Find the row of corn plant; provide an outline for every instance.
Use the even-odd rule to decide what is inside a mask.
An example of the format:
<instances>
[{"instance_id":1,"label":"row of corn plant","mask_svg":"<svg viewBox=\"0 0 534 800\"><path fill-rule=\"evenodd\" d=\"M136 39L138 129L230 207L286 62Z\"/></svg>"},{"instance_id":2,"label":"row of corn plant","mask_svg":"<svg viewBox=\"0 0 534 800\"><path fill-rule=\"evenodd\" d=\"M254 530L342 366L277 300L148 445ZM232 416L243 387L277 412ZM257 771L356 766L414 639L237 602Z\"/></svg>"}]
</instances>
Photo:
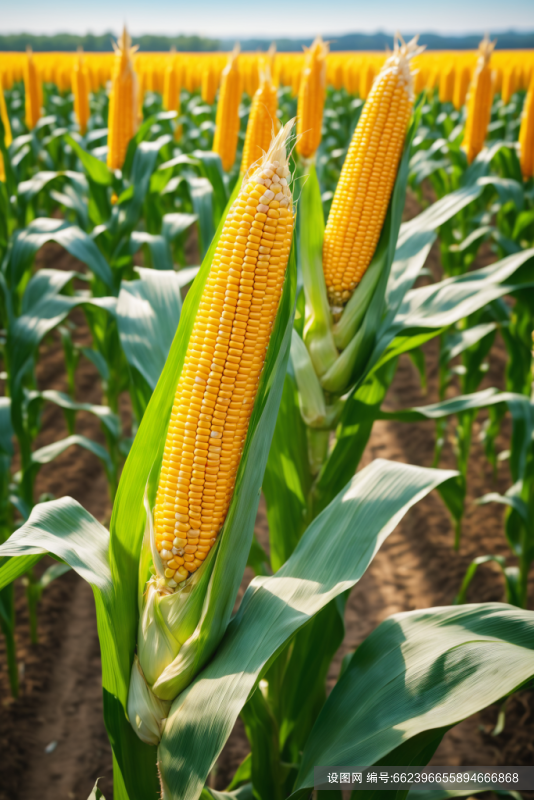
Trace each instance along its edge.
<instances>
[{"instance_id":1,"label":"row of corn plant","mask_svg":"<svg viewBox=\"0 0 534 800\"><path fill-rule=\"evenodd\" d=\"M411 289L441 222L479 194L479 185L450 199L399 230L410 148L401 156L411 104L408 47L397 51L379 78L353 142L372 164L381 165L368 142L375 107L392 92L406 108L396 135L383 137L396 148L390 173L391 204L369 199L377 220L375 254L341 292L322 272L321 193L311 165L300 201L299 256L306 296L300 291L295 330L292 324L298 285L291 245L293 218L284 129L260 163L249 172L223 220L187 299L165 367L140 424L117 494L110 534L75 502L67 498L40 505L0 552L10 558L0 569L5 586L48 552L71 565L94 586L102 648L105 717L114 751L114 793L117 797L156 796L159 782L165 797L194 798L208 792L203 785L240 712L253 748L234 779L240 797L307 797L313 782L313 764L340 761L422 763L429 759L446 728L529 679L534 667L528 644L532 616L500 605L428 610L388 619L353 655L327 701L323 690L329 663L343 636L342 610L347 591L360 578L381 543L410 506L435 486L450 487L455 474L377 461L348 482L380 407L397 356L508 291L518 269L532 254L506 260L475 281L453 279L423 291ZM265 489L268 501L273 575L254 578L234 619L231 614L251 546L259 493L268 457ZM455 668L455 681L448 686L431 679L438 664ZM325 381L324 361L337 351L333 371ZM336 425L336 442L332 448L323 432ZM319 422L320 385L326 415ZM340 210L333 197L332 221ZM397 703L383 703L389 691ZM359 294L357 314L350 301ZM294 497L303 502L295 516ZM354 169L350 152L345 172ZM494 644L489 662L487 641ZM290 351L292 368L285 374Z\"/></svg>"}]
</instances>

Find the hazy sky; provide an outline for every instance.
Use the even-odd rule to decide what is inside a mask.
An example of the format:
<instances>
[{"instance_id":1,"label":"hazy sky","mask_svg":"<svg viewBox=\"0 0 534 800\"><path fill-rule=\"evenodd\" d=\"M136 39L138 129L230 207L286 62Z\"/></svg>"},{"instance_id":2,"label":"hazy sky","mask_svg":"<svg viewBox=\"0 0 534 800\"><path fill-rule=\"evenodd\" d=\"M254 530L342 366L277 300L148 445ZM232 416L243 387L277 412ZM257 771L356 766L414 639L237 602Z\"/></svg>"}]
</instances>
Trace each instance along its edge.
<instances>
[{"instance_id":1,"label":"hazy sky","mask_svg":"<svg viewBox=\"0 0 534 800\"><path fill-rule=\"evenodd\" d=\"M330 35L356 31L374 32L378 30L431 31L447 33L480 32L486 30L534 30L534 0L403 0L284 0L271 0L267 3L244 0L196 0L185 2L174 0L98 0L74 3L70 0L19 0L12 2L1 0L0 33L30 32L37 33L71 32L76 33L118 31L125 20L132 34L153 33L170 35L180 33L195 33L217 37L248 36L307 36L321 33Z\"/></svg>"}]
</instances>

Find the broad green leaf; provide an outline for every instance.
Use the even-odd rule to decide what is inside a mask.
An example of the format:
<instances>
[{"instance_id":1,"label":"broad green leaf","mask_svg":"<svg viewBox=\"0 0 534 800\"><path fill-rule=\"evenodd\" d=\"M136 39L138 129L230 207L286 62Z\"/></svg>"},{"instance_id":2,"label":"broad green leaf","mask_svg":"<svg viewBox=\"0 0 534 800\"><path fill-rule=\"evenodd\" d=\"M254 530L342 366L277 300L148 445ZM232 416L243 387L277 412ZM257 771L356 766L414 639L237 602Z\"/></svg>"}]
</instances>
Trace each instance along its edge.
<instances>
[{"instance_id":1,"label":"broad green leaf","mask_svg":"<svg viewBox=\"0 0 534 800\"><path fill-rule=\"evenodd\" d=\"M163 271L173 270L173 263L171 251L167 239L162 235L155 235L139 231L133 231L130 237L129 246L129 251L131 255L135 254L143 244L147 244L149 248L154 269Z\"/></svg>"},{"instance_id":2,"label":"broad green leaf","mask_svg":"<svg viewBox=\"0 0 534 800\"><path fill-rule=\"evenodd\" d=\"M86 411L96 416L102 423L114 439L120 438L120 421L116 414L114 414L108 406L95 405L87 403L82 403L74 401L70 396L56 390L45 390L42 392L32 391L29 395L29 403L44 401L51 402L63 409L70 411Z\"/></svg>"},{"instance_id":3,"label":"broad green leaf","mask_svg":"<svg viewBox=\"0 0 534 800\"><path fill-rule=\"evenodd\" d=\"M175 238L189 228L197 219L196 214L176 213L168 213L163 216L162 233L169 243L173 242Z\"/></svg>"},{"instance_id":4,"label":"broad green leaf","mask_svg":"<svg viewBox=\"0 0 534 800\"><path fill-rule=\"evenodd\" d=\"M421 733L453 725L515 690L534 674L534 614L498 603L430 609L394 615L384 622L360 645L345 672L334 688L323 708L305 747L296 788L313 787L313 765L318 764L375 764L396 748Z\"/></svg>"},{"instance_id":5,"label":"broad green leaf","mask_svg":"<svg viewBox=\"0 0 534 800\"><path fill-rule=\"evenodd\" d=\"M156 800L158 792L155 749L142 744L134 733L126 717L121 697L126 697L129 681L129 669L121 671L121 660L118 653L122 621L117 604L116 590L109 561L109 532L73 498L65 497L35 506L28 521L11 536L8 542L0 546L0 557L11 556L8 561L0 566L0 589L23 574L46 553L54 555L67 564L92 586L96 605L98 630L102 659L105 721L122 776L128 785L128 794L117 792L122 800Z\"/></svg>"},{"instance_id":6,"label":"broad green leaf","mask_svg":"<svg viewBox=\"0 0 534 800\"><path fill-rule=\"evenodd\" d=\"M180 274L173 271L159 271L143 268L137 268L139 280L122 282L116 309L117 322L122 346L129 364L139 371L148 384L151 390L155 388L164 365L179 322L182 305L180 290L181 286Z\"/></svg>"},{"instance_id":7,"label":"broad green leaf","mask_svg":"<svg viewBox=\"0 0 534 800\"><path fill-rule=\"evenodd\" d=\"M454 473L415 467L377 460L351 480L326 510L312 522L290 558L273 577L256 577L247 590L237 614L232 620L214 657L195 680L173 703L159 748L160 765L166 799L196 800L208 775L233 727L235 720L256 685L266 666L295 633L331 600L353 586L361 577L380 546L411 506Z\"/></svg>"},{"instance_id":8,"label":"broad green leaf","mask_svg":"<svg viewBox=\"0 0 534 800\"><path fill-rule=\"evenodd\" d=\"M80 160L90 179L96 183L105 186L111 186L113 179L113 175L109 168L100 160L82 148L83 147L69 135L65 135L65 140L72 148Z\"/></svg>"},{"instance_id":9,"label":"broad green leaf","mask_svg":"<svg viewBox=\"0 0 534 800\"><path fill-rule=\"evenodd\" d=\"M61 220L38 217L28 227L16 234L9 260L9 274L13 286L17 286L22 279L25 272L31 265L36 252L44 244L49 241L55 241L63 247L72 255L85 263L96 277L100 278L114 294L114 282L112 273L109 266L92 239L77 226Z\"/></svg>"},{"instance_id":10,"label":"broad green leaf","mask_svg":"<svg viewBox=\"0 0 534 800\"><path fill-rule=\"evenodd\" d=\"M191 176L187 176L186 180L189 188L189 192L194 211L199 223L201 250L203 255L207 252L215 232L214 224L213 205L213 190L210 181L206 178L199 178Z\"/></svg>"}]
</instances>

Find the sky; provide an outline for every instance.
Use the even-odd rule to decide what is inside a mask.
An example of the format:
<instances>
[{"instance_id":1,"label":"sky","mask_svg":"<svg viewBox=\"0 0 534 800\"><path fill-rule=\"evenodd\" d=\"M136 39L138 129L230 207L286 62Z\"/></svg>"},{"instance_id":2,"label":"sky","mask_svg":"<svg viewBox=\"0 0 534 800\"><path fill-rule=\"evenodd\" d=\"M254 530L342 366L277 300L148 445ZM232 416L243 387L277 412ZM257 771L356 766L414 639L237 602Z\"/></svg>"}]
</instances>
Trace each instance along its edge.
<instances>
[{"instance_id":1,"label":"sky","mask_svg":"<svg viewBox=\"0 0 534 800\"><path fill-rule=\"evenodd\" d=\"M377 31L434 32L449 34L506 30L534 30L534 0L382 0L269 0L268 4L247 0L195 0L187 2L176 0L96 0L74 3L70 0L19 0L12 2L1 0L0 29L1 34L25 32L39 34L65 32L82 34L89 33L117 32L125 21L132 35L147 33L170 35L181 34L196 34L218 38L239 37L307 37L320 33L329 35L355 32L373 33Z\"/></svg>"}]
</instances>

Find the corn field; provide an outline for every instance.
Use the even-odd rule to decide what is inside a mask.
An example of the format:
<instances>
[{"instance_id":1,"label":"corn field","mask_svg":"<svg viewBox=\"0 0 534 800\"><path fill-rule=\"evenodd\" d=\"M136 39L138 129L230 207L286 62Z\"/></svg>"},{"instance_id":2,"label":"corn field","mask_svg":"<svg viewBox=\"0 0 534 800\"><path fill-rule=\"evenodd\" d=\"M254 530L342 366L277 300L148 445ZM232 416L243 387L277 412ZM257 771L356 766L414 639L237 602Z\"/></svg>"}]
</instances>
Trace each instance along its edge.
<instances>
[{"instance_id":1,"label":"corn field","mask_svg":"<svg viewBox=\"0 0 534 800\"><path fill-rule=\"evenodd\" d=\"M486 36L476 52L430 51L398 37L388 53L332 52L320 37L302 53L255 52L154 54L136 51L125 28L111 53L0 53L0 688L0 741L6 750L33 692L24 665L32 653L54 659L44 632L54 600L85 580L93 592L101 660L102 711L109 744L109 780L98 786L92 764L77 779L88 797L121 800L343 800L358 793L314 789L314 765L424 765L443 761L457 724L490 713L497 743L519 696L534 720L534 394L534 51L502 51ZM401 595L364 635L355 634L353 597L366 597L360 616L373 604L370 579L388 584L383 554L420 508L434 509L409 540L416 553L441 512L445 527L439 546L439 573L448 588L430 608ZM384 433L413 440L409 460L380 445ZM436 580L420 549L421 580ZM230 770L228 748L239 737L241 751ZM435 800L474 792L433 790ZM14 724L3 734L2 707ZM0 787L0 800L23 796ZM50 388L53 362L59 388ZM503 749L495 763L510 764ZM23 769L10 786L22 786Z\"/></svg>"}]
</instances>

